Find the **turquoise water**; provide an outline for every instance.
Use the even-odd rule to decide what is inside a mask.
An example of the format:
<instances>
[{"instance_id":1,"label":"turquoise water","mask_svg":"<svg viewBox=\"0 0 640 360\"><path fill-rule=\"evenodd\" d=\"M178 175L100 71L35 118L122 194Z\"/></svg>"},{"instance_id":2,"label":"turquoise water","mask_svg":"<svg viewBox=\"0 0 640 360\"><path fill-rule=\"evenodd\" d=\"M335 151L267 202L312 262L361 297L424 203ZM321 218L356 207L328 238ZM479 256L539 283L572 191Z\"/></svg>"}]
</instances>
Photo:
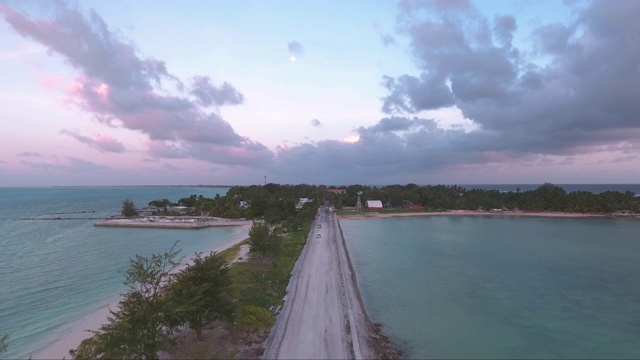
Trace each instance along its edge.
<instances>
[{"instance_id":1,"label":"turquoise water","mask_svg":"<svg viewBox=\"0 0 640 360\"><path fill-rule=\"evenodd\" d=\"M0 335L10 333L8 352L1 354L2 358L27 358L69 333L83 318L116 299L123 290L121 270L127 268L129 259L137 254L145 256L167 251L176 240L180 241L178 246L187 261L197 251L206 251L235 237L240 229L234 227L208 228L196 230L121 228L93 227L94 218L101 218L119 212L124 197L130 197L139 208L151 200L165 198L173 201L195 194L213 197L217 194L224 195L228 189L200 188L59 188L15 189L3 188L0 192ZM74 220L49 220L60 217Z\"/></svg>"},{"instance_id":2,"label":"turquoise water","mask_svg":"<svg viewBox=\"0 0 640 360\"><path fill-rule=\"evenodd\" d=\"M640 358L640 221L615 219L586 219L453 217L422 217L355 220L340 220L366 307L372 320L383 323L386 331L410 358Z\"/></svg>"}]
</instances>

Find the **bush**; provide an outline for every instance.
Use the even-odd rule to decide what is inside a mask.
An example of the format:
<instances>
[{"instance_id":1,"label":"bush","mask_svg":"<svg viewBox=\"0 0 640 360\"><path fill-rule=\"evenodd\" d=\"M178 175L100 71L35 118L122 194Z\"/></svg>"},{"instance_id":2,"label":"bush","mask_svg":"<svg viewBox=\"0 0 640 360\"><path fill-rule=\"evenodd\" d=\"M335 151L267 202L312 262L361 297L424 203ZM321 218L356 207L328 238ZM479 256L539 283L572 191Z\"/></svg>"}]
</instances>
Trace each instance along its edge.
<instances>
[{"instance_id":1,"label":"bush","mask_svg":"<svg viewBox=\"0 0 640 360\"><path fill-rule=\"evenodd\" d=\"M244 331L261 332L269 330L275 322L275 316L271 314L271 312L266 309L256 306L250 305L242 308L236 324L239 330Z\"/></svg>"}]
</instances>

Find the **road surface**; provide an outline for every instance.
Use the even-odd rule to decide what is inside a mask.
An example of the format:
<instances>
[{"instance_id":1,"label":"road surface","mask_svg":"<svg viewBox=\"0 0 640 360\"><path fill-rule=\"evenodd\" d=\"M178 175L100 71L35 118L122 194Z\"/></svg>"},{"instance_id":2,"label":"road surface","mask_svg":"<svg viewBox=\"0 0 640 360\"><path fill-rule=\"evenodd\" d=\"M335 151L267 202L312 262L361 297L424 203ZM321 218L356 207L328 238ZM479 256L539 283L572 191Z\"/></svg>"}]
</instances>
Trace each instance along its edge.
<instances>
[{"instance_id":1,"label":"road surface","mask_svg":"<svg viewBox=\"0 0 640 360\"><path fill-rule=\"evenodd\" d=\"M352 282L352 275L337 222L326 207L322 207L310 233L307 243L292 273L285 303L268 340L263 358L268 359L334 359L362 358L358 331L362 326L354 322L363 317L360 309L352 309L360 304L353 299L355 286Z\"/></svg>"}]
</instances>

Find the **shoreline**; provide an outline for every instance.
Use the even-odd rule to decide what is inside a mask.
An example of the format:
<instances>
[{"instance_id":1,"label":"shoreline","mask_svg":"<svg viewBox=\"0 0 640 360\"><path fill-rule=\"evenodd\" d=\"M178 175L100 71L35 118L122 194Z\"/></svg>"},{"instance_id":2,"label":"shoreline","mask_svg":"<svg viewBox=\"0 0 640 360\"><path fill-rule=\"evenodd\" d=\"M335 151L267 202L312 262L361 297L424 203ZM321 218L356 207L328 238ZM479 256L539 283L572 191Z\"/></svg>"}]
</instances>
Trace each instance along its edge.
<instances>
[{"instance_id":1,"label":"shoreline","mask_svg":"<svg viewBox=\"0 0 640 360\"><path fill-rule=\"evenodd\" d=\"M356 339L352 343L358 349L354 349L354 354L356 359L367 359L371 358L382 359L400 359L403 355L403 351L396 346L388 337L383 334L381 323L374 323L371 319L367 311L358 285L356 273L354 269L339 218L336 219L338 229L336 236L338 236L339 256L340 262L346 262L346 268L342 270L345 278L345 283L347 299L352 299L354 303L348 302L350 317L353 317L354 327L353 332Z\"/></svg>"},{"instance_id":2,"label":"shoreline","mask_svg":"<svg viewBox=\"0 0 640 360\"><path fill-rule=\"evenodd\" d=\"M108 321L109 309L116 309L122 296L118 295L106 305L74 322L68 325L72 326L66 334L33 355L32 359L61 359L65 358L70 359L69 350L77 348L83 340L92 336L87 330L97 330ZM213 252L218 253L230 248L247 239L251 225L249 224L236 225L237 226L242 226L241 232L237 235L224 243L207 250L206 254ZM193 259L189 259L176 268L176 272L182 269Z\"/></svg>"},{"instance_id":3,"label":"shoreline","mask_svg":"<svg viewBox=\"0 0 640 360\"><path fill-rule=\"evenodd\" d=\"M409 212L387 213L374 212L353 214L341 214L337 216L346 220L361 220L375 218L408 217L421 216L475 216L498 217L542 217L565 218L609 218L632 219L640 219L640 214L609 214L587 213L563 212L541 212L519 211L487 211L457 210L449 210L451 211L429 212Z\"/></svg>"},{"instance_id":4,"label":"shoreline","mask_svg":"<svg viewBox=\"0 0 640 360\"><path fill-rule=\"evenodd\" d=\"M151 228L193 229L199 229L209 227L232 226L242 226L251 225L253 221L247 220L228 219L212 217L188 216L146 216L135 218L109 218L100 220L95 222L93 226L102 227L128 227Z\"/></svg>"}]
</instances>

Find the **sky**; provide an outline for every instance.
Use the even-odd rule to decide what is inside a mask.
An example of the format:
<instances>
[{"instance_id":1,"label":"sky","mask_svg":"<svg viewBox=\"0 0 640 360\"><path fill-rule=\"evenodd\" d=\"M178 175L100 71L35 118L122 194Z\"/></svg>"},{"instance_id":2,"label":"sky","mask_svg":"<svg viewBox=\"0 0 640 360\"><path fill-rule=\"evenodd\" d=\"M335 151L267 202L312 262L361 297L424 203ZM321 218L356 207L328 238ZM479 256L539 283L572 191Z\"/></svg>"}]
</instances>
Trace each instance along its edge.
<instances>
[{"instance_id":1,"label":"sky","mask_svg":"<svg viewBox=\"0 0 640 360\"><path fill-rule=\"evenodd\" d=\"M248 185L270 182L286 184L443 184L640 183L640 13L640 1L523 0L275 1L123 1L12 1L0 0L0 186L131 185L213 184Z\"/></svg>"}]
</instances>

